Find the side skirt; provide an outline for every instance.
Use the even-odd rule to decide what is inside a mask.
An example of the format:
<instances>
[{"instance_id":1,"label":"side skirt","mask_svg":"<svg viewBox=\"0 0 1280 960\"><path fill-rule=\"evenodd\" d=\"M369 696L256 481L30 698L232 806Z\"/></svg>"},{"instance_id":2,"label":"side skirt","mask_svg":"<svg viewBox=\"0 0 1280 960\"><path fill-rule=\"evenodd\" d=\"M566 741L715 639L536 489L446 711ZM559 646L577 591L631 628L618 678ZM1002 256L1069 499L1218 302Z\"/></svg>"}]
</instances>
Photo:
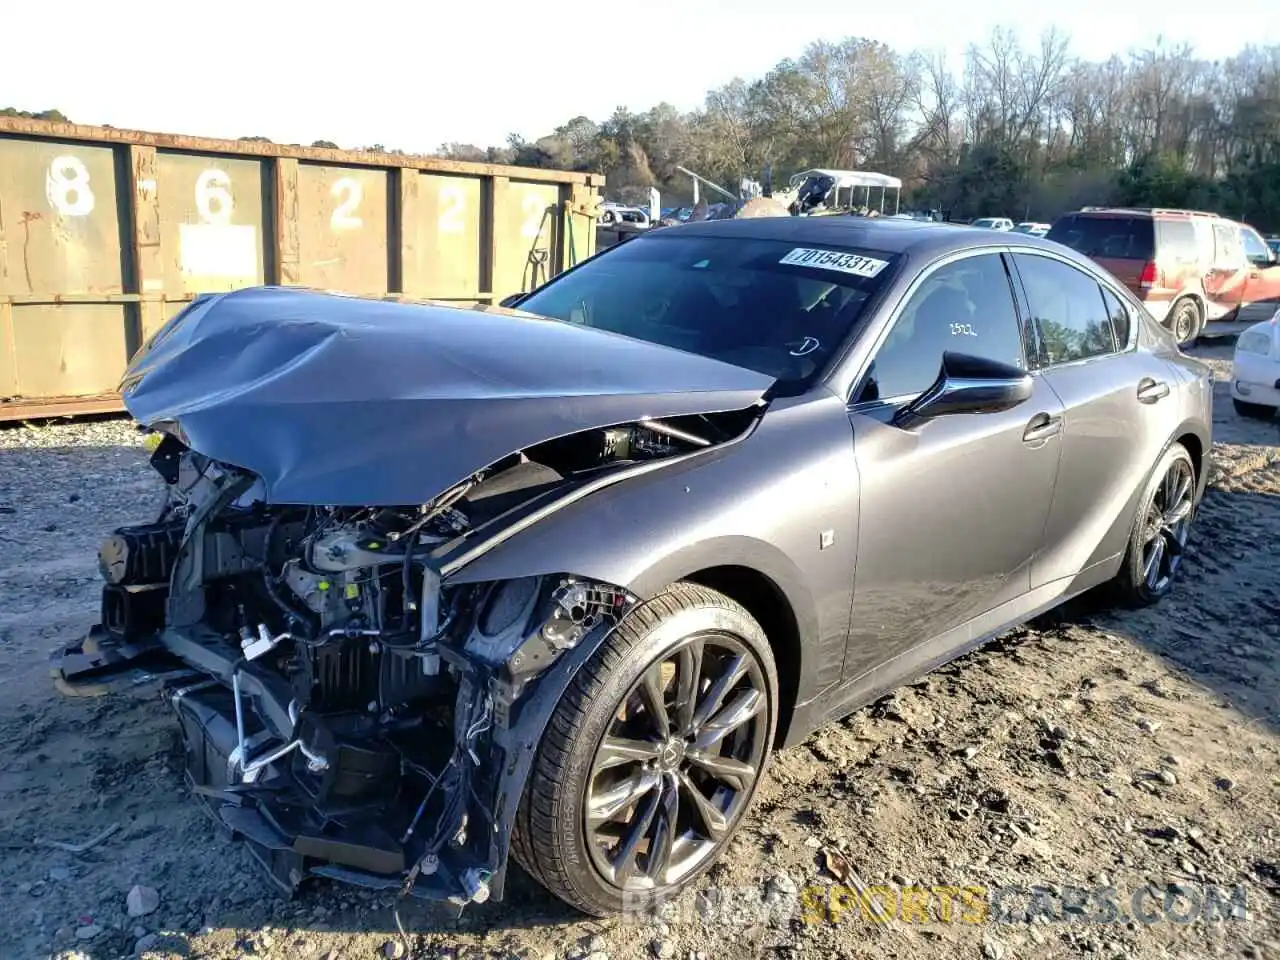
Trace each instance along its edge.
<instances>
[{"instance_id":1,"label":"side skirt","mask_svg":"<svg viewBox=\"0 0 1280 960\"><path fill-rule=\"evenodd\" d=\"M795 745L826 725L850 714L887 693L923 676L979 647L1003 633L1026 622L1111 579L1119 569L1122 553L1094 564L1075 576L1050 582L917 646L841 685L825 695L797 707L783 748Z\"/></svg>"}]
</instances>

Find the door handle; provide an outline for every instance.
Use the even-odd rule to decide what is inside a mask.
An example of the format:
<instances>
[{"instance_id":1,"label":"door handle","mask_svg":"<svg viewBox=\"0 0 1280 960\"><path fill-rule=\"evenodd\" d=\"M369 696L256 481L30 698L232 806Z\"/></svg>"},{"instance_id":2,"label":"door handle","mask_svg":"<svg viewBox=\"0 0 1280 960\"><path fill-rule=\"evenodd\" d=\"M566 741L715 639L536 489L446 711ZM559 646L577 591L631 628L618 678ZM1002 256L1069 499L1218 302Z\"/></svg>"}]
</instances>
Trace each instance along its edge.
<instances>
[{"instance_id":1,"label":"door handle","mask_svg":"<svg viewBox=\"0 0 1280 960\"><path fill-rule=\"evenodd\" d=\"M1031 418L1024 431L1023 438L1024 442L1042 441L1059 434L1062 428L1062 417L1041 412Z\"/></svg>"},{"instance_id":2,"label":"door handle","mask_svg":"<svg viewBox=\"0 0 1280 960\"><path fill-rule=\"evenodd\" d=\"M1147 377L1138 382L1137 397L1140 402L1147 404L1152 404L1169 395L1170 389L1167 383Z\"/></svg>"}]
</instances>

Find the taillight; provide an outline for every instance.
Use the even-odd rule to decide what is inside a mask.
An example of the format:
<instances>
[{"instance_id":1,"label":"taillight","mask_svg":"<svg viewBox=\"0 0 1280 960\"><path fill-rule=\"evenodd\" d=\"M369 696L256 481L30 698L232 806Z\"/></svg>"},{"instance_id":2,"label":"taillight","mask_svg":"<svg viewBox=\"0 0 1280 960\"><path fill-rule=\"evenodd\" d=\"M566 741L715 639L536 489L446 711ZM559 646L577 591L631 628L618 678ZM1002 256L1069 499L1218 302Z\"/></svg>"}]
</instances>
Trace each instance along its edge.
<instances>
[{"instance_id":1,"label":"taillight","mask_svg":"<svg viewBox=\"0 0 1280 960\"><path fill-rule=\"evenodd\" d=\"M1148 289L1155 286L1157 277L1157 267L1155 262L1149 261L1144 264L1139 278L1140 286L1144 289Z\"/></svg>"}]
</instances>

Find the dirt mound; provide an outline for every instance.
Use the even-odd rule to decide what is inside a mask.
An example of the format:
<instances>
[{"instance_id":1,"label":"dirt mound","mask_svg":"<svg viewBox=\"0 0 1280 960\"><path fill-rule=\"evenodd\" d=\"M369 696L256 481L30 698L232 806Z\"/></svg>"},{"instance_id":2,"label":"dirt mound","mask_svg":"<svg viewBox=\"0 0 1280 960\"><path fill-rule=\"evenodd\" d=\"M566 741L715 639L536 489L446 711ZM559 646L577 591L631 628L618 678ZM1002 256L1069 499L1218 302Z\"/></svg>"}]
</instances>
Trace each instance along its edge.
<instances>
[{"instance_id":1,"label":"dirt mound","mask_svg":"<svg viewBox=\"0 0 1280 960\"><path fill-rule=\"evenodd\" d=\"M506 902L473 908L456 924L417 904L401 911L416 956L555 958L848 958L1195 957L1280 956L1280 778L1280 565L1280 426L1238 419L1219 382L1212 485L1192 533L1192 551L1176 594L1154 609L1128 612L1080 603L1008 635L778 755L748 824L721 865L663 917L596 922L571 913L514 870ZM99 593L94 548L105 527L151 517L157 488L136 433L118 421L0 431L0 891L0 955L6 958L156 956L348 959L401 955L389 895L325 883L282 903L241 849L223 842L183 786L181 748L170 708L147 693L94 701L55 696L47 677L46 653L94 619ZM1204 350L1225 377L1228 352ZM44 841L78 844L98 840L78 855ZM981 909L995 895L1004 912Z\"/></svg>"}]
</instances>

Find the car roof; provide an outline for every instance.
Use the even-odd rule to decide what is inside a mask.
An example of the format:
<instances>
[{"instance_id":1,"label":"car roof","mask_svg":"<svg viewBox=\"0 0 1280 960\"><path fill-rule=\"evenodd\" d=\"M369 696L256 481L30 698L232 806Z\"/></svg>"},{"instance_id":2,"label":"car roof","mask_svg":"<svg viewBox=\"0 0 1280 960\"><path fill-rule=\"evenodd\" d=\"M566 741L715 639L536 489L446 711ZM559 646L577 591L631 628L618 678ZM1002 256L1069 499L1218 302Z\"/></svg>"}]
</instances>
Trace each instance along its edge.
<instances>
[{"instance_id":1,"label":"car roof","mask_svg":"<svg viewBox=\"0 0 1280 960\"><path fill-rule=\"evenodd\" d=\"M926 257L982 246L1019 246L1046 249L1075 260L1074 252L1054 242L1023 233L1012 239L1007 232L946 223L876 217L836 216L813 217L766 217L692 222L656 230L628 242L656 242L667 236L700 236L768 240L801 243L828 243L896 254L900 253Z\"/></svg>"},{"instance_id":2,"label":"car roof","mask_svg":"<svg viewBox=\"0 0 1280 960\"><path fill-rule=\"evenodd\" d=\"M1171 219L1188 220L1194 218L1205 218L1217 220L1228 219L1215 212L1178 208L1120 207L1086 207L1063 214L1063 218L1070 217L1099 218L1126 218Z\"/></svg>"}]
</instances>

